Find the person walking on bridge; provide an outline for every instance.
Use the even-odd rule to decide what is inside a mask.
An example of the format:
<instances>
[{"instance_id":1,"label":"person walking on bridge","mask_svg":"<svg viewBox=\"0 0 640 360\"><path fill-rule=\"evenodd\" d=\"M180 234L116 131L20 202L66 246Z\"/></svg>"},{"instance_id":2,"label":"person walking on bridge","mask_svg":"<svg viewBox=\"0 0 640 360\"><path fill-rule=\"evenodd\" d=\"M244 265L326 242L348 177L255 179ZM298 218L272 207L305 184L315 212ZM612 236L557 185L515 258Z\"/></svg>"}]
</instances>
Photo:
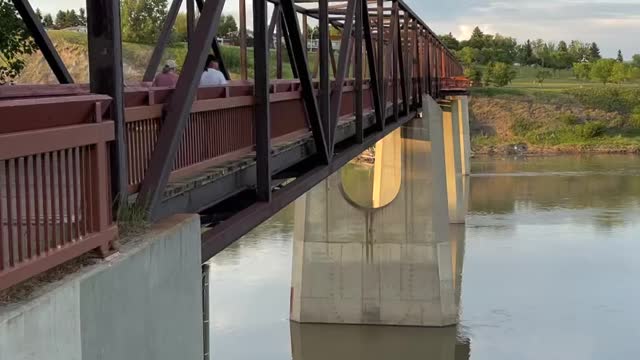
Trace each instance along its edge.
<instances>
[{"instance_id":1,"label":"person walking on bridge","mask_svg":"<svg viewBox=\"0 0 640 360\"><path fill-rule=\"evenodd\" d=\"M200 86L214 86L225 85L228 83L226 79L222 73L218 68L218 64L217 60L213 55L209 54L206 61L204 71L201 76Z\"/></svg>"},{"instance_id":2,"label":"person walking on bridge","mask_svg":"<svg viewBox=\"0 0 640 360\"><path fill-rule=\"evenodd\" d=\"M177 65L175 60L167 60L161 72L156 77L153 82L153 86L164 87L175 87L178 79L178 76L176 72Z\"/></svg>"}]
</instances>

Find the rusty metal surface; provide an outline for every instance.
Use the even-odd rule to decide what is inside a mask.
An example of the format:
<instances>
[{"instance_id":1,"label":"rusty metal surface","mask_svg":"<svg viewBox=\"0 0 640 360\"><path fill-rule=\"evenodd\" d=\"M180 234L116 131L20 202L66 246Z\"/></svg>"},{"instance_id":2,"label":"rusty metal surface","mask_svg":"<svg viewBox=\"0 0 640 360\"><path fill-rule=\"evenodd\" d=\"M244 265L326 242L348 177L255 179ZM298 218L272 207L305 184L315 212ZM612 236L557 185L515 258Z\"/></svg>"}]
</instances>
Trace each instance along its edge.
<instances>
[{"instance_id":1,"label":"rusty metal surface","mask_svg":"<svg viewBox=\"0 0 640 360\"><path fill-rule=\"evenodd\" d=\"M108 180L109 176L106 152L106 143L114 139L113 121L104 121L92 114L87 114L85 121L94 120L90 123L56 126L61 122L54 118L48 127L29 131L7 132L0 134L0 290L96 248L107 248L116 237L116 230L112 222ZM72 106L85 107L83 102L71 102L67 104L71 113ZM5 106L16 101L0 101L0 110Z\"/></svg>"}]
</instances>

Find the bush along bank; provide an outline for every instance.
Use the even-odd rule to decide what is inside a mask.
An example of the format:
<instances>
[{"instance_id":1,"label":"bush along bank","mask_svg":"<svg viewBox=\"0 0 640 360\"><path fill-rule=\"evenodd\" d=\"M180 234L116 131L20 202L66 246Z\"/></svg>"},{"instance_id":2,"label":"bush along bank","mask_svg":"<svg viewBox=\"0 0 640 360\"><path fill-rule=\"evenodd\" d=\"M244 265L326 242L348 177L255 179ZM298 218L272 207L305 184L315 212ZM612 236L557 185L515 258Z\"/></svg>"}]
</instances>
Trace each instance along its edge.
<instances>
[{"instance_id":1,"label":"bush along bank","mask_svg":"<svg viewBox=\"0 0 640 360\"><path fill-rule=\"evenodd\" d=\"M581 152L624 153L633 153L640 152L640 88L625 88L614 86L583 89L577 88L551 94L547 93L543 96L505 91L496 94L485 90L473 93L470 104L472 131L472 146L475 153L485 154L500 153L577 153Z\"/></svg>"}]
</instances>

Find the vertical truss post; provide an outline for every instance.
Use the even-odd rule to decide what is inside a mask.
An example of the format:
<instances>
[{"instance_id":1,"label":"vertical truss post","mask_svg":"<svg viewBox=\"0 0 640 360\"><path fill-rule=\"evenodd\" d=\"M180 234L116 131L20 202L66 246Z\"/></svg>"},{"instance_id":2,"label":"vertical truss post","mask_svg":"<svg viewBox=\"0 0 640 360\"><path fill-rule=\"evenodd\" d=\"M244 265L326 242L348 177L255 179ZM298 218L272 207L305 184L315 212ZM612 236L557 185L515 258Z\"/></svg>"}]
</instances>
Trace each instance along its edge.
<instances>
[{"instance_id":1,"label":"vertical truss post","mask_svg":"<svg viewBox=\"0 0 640 360\"><path fill-rule=\"evenodd\" d=\"M392 16L390 24L389 39L389 43L384 52L383 53L384 58L392 57L396 43L396 37L398 26L399 18L392 13ZM392 65L392 60L386 62L387 68L383 72L386 74L383 77L383 88L387 91L382 93L385 106L384 105L383 110L386 115L386 105L388 96L388 89L390 78L393 72ZM389 69L389 73L387 73L387 69Z\"/></svg>"},{"instance_id":2,"label":"vertical truss post","mask_svg":"<svg viewBox=\"0 0 640 360\"><path fill-rule=\"evenodd\" d=\"M302 16L303 37L304 45L305 55L308 59L308 44L309 40L308 27L308 18L306 14Z\"/></svg>"},{"instance_id":3,"label":"vertical truss post","mask_svg":"<svg viewBox=\"0 0 640 360\"><path fill-rule=\"evenodd\" d=\"M397 45L391 47L392 49L392 63L393 99L393 111L394 121L398 122L399 118L399 107L398 100L399 94L398 87L399 73L398 75L399 57L399 49L401 48L401 44L394 37L393 40ZM399 19L399 9L398 2L394 0L393 5L393 18L398 19L396 28L399 27L400 22ZM394 32L398 30L395 28Z\"/></svg>"},{"instance_id":4,"label":"vertical truss post","mask_svg":"<svg viewBox=\"0 0 640 360\"><path fill-rule=\"evenodd\" d=\"M423 94L423 84L424 76L422 66L422 39L421 35L422 29L417 27L416 32L416 63L417 61L416 68L418 81L417 86L418 94L417 98L419 107L423 106L422 96Z\"/></svg>"},{"instance_id":5,"label":"vertical truss post","mask_svg":"<svg viewBox=\"0 0 640 360\"><path fill-rule=\"evenodd\" d=\"M384 128L384 116L382 108L382 100L380 91L380 87L376 64L375 50L374 49L371 25L369 17L367 1L363 0L363 4L362 9L364 37L370 77L370 85L373 95L373 101L375 112L377 130L382 131Z\"/></svg>"},{"instance_id":6,"label":"vertical truss post","mask_svg":"<svg viewBox=\"0 0 640 360\"><path fill-rule=\"evenodd\" d=\"M378 83L380 88L379 90L381 102L382 118L382 126L385 127L387 105L386 102L386 95L387 89L385 89L385 64L384 60L385 51L384 18L384 0L377 0L377 22L378 36L377 40L378 48L378 65L377 69L379 73Z\"/></svg>"},{"instance_id":7,"label":"vertical truss post","mask_svg":"<svg viewBox=\"0 0 640 360\"><path fill-rule=\"evenodd\" d=\"M267 16L267 0L253 0L254 57L255 78L254 95L255 100L254 113L256 151L256 182L257 184L256 193L258 201L271 202L271 125L269 89L270 89L269 72L269 46Z\"/></svg>"},{"instance_id":8,"label":"vertical truss post","mask_svg":"<svg viewBox=\"0 0 640 360\"><path fill-rule=\"evenodd\" d=\"M138 199L138 204L143 207L148 208L152 218L157 205L161 202L163 192L168 180L191 110L208 50L207 44L212 44L216 34L225 0L207 0L202 9L200 18L197 24L192 49L187 54L184 67L173 94L165 108L163 125L160 132L155 150L152 154L148 170L142 182Z\"/></svg>"},{"instance_id":9,"label":"vertical truss post","mask_svg":"<svg viewBox=\"0 0 640 360\"><path fill-rule=\"evenodd\" d=\"M36 15L28 0L13 0L13 4L20 15L38 47L41 51L47 62L60 84L70 84L74 82L72 77L65 66L44 28L41 22Z\"/></svg>"},{"instance_id":10,"label":"vertical truss post","mask_svg":"<svg viewBox=\"0 0 640 360\"><path fill-rule=\"evenodd\" d=\"M282 45L282 21L279 21L276 25L276 38L275 42L276 54L276 79L283 79L283 68Z\"/></svg>"},{"instance_id":11,"label":"vertical truss post","mask_svg":"<svg viewBox=\"0 0 640 360\"><path fill-rule=\"evenodd\" d=\"M330 137L331 141L330 153L332 154L335 146L335 133L338 123L340 112L345 79L347 75L352 37L353 19L357 1L352 1L347 3L345 21L343 26L338 63L337 71L332 93L330 106L331 114L331 133Z\"/></svg>"},{"instance_id":12,"label":"vertical truss post","mask_svg":"<svg viewBox=\"0 0 640 360\"><path fill-rule=\"evenodd\" d=\"M193 41L193 35L195 27L195 13L194 0L186 0L187 2L187 23L188 43L189 47L190 47Z\"/></svg>"},{"instance_id":13,"label":"vertical truss post","mask_svg":"<svg viewBox=\"0 0 640 360\"><path fill-rule=\"evenodd\" d=\"M433 97L432 68L432 54L431 39L429 33L427 33L425 41L426 61L427 90L429 94Z\"/></svg>"},{"instance_id":14,"label":"vertical truss post","mask_svg":"<svg viewBox=\"0 0 640 360\"><path fill-rule=\"evenodd\" d=\"M409 47L410 69L411 83L411 93L413 98L412 102L412 106L417 106L418 102L418 97L416 79L416 67L415 56L417 52L417 20L412 18L411 33L411 47Z\"/></svg>"},{"instance_id":15,"label":"vertical truss post","mask_svg":"<svg viewBox=\"0 0 640 360\"><path fill-rule=\"evenodd\" d=\"M318 6L319 6L319 73L319 109L320 117L322 121L324 129L330 132L326 134L329 144L333 144L333 139L331 138L330 107L330 81L328 65L327 61L330 57L330 49L329 26L328 0L319 0Z\"/></svg>"},{"instance_id":16,"label":"vertical truss post","mask_svg":"<svg viewBox=\"0 0 640 360\"><path fill-rule=\"evenodd\" d=\"M366 0L357 0L355 19L355 57L354 61L355 75L355 95L356 129L356 142L361 145L364 141L363 109L363 58L362 54L363 40L363 15L362 17L363 7L366 11Z\"/></svg>"},{"instance_id":17,"label":"vertical truss post","mask_svg":"<svg viewBox=\"0 0 640 360\"><path fill-rule=\"evenodd\" d=\"M293 0L282 0L280 1L283 18L288 29L289 37L285 40L290 42L289 45L292 50L294 62L299 75L305 109L311 127L317 153L323 163L328 164L330 161L330 156L328 151L329 143L326 138L325 134L328 128L321 118L312 82L310 76L299 29L297 16Z\"/></svg>"},{"instance_id":18,"label":"vertical truss post","mask_svg":"<svg viewBox=\"0 0 640 360\"><path fill-rule=\"evenodd\" d=\"M405 57L405 49L406 43L402 39L402 34L401 28L400 21L398 21L397 28L397 44L399 56L398 63L399 61L399 67L401 87L401 92L403 107L403 114L406 115L409 110L408 104L407 87L407 77ZM403 21L404 26L406 27L406 21ZM397 18L400 19L400 16Z\"/></svg>"},{"instance_id":19,"label":"vertical truss post","mask_svg":"<svg viewBox=\"0 0 640 360\"><path fill-rule=\"evenodd\" d=\"M124 87L122 63L122 48L120 14L120 1L108 0L97 0L87 2L87 19L90 89L92 93L104 94L110 96L112 100L109 111L109 118L115 122L115 141L111 144L110 151L111 177L111 191L116 207L128 193L128 174L127 153L125 137L124 99L123 92ZM114 211L115 216L118 211Z\"/></svg>"},{"instance_id":20,"label":"vertical truss post","mask_svg":"<svg viewBox=\"0 0 640 360\"><path fill-rule=\"evenodd\" d=\"M407 99L407 111L409 111L409 105L411 97L411 68L410 57L411 49L409 36L410 26L410 15L408 11L404 11L404 30L403 34L404 52L404 69L405 73L403 75L405 78L405 88Z\"/></svg>"},{"instance_id":21,"label":"vertical truss post","mask_svg":"<svg viewBox=\"0 0 640 360\"><path fill-rule=\"evenodd\" d=\"M240 62L241 80L248 80L248 73L247 50L247 43L246 4L246 0L239 0L239 17L240 27L239 31L240 51Z\"/></svg>"},{"instance_id":22,"label":"vertical truss post","mask_svg":"<svg viewBox=\"0 0 640 360\"><path fill-rule=\"evenodd\" d=\"M154 78L161 61L164 52L176 20L182 1L183 0L173 0L169 9L156 45L154 48L153 52L143 77L143 81L147 82L151 82Z\"/></svg>"}]
</instances>

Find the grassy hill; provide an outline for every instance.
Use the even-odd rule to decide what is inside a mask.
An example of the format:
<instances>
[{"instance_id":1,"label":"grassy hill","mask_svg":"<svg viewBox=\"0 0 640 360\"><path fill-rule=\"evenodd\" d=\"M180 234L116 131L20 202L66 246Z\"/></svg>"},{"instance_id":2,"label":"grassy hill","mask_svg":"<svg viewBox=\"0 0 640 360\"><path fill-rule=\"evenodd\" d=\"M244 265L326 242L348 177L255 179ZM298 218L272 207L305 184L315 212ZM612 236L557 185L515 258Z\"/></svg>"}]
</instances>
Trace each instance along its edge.
<instances>
[{"instance_id":1,"label":"grassy hill","mask_svg":"<svg viewBox=\"0 0 640 360\"><path fill-rule=\"evenodd\" d=\"M86 34L74 32L54 30L48 32L63 61L68 68L75 81L79 83L86 83L89 79L87 39ZM153 50L153 45L130 43L123 43L123 68L126 82L136 82L141 80ZM17 83L28 84L57 84L56 78L40 53L27 58L27 64L21 76L17 79ZM239 78L240 68L240 47L228 46L221 46L223 60L233 78ZM179 65L183 63L187 50L187 43L175 43L167 47L163 59L175 59ZM286 56L286 50L284 53L283 76L292 79L292 72ZM249 77L253 77L253 50L248 48ZM271 60L272 76L275 76L275 51L272 51Z\"/></svg>"}]
</instances>

